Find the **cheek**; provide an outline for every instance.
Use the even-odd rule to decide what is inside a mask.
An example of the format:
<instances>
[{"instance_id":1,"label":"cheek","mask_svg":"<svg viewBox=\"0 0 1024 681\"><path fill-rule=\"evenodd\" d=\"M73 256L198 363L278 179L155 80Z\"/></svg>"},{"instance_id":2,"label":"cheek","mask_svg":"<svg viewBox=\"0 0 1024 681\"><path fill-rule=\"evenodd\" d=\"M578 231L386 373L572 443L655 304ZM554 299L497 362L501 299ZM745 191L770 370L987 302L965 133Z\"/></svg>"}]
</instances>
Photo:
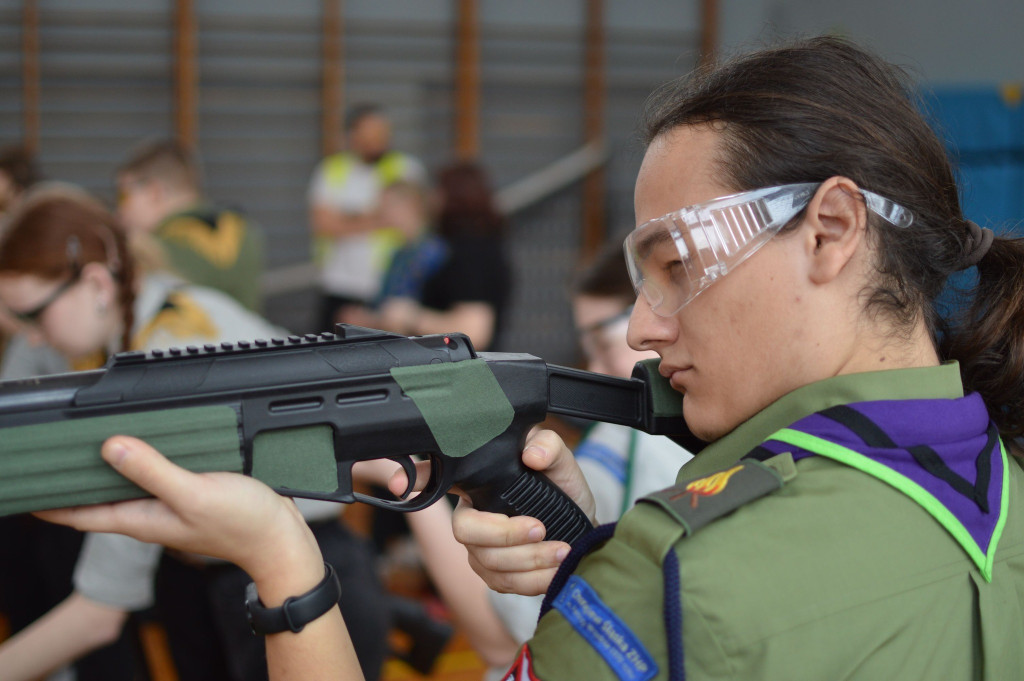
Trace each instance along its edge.
<instances>
[{"instance_id":1,"label":"cheek","mask_svg":"<svg viewBox=\"0 0 1024 681\"><path fill-rule=\"evenodd\" d=\"M777 303L769 281L764 280L763 295L754 288L745 288L752 293L723 300L709 295L705 300L695 300L680 321L681 341L696 369L688 396L684 401L684 412L688 422L699 436L715 439L727 433L788 391L788 375L799 362L799 356L793 350L795 337L800 331Z\"/></svg>"},{"instance_id":2,"label":"cheek","mask_svg":"<svg viewBox=\"0 0 1024 681\"><path fill-rule=\"evenodd\" d=\"M95 310L95 301L83 300L84 296L70 295L60 300L47 310L41 322L41 328L48 343L64 355L74 358L89 355L103 348L106 343L103 327Z\"/></svg>"},{"instance_id":3,"label":"cheek","mask_svg":"<svg viewBox=\"0 0 1024 681\"><path fill-rule=\"evenodd\" d=\"M121 204L118 209L119 216L128 229L139 229L147 218L147 210L145 204L136 196L133 195L126 198Z\"/></svg>"}]
</instances>

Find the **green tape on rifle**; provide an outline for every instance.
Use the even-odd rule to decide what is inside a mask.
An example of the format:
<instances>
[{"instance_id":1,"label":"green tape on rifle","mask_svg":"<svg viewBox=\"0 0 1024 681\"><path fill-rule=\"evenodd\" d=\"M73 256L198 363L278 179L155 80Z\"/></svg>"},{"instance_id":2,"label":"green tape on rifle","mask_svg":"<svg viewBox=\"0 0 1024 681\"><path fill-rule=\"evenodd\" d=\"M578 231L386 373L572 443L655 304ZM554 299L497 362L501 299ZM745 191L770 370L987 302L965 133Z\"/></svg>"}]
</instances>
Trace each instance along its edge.
<instances>
[{"instance_id":1,"label":"green tape on rifle","mask_svg":"<svg viewBox=\"0 0 1024 681\"><path fill-rule=\"evenodd\" d=\"M112 435L129 435L143 439L177 464L195 472L222 471L242 472L237 414L231 407L211 406L97 417L17 427L6 429L0 442L0 515L144 497L149 495L122 476L101 459L100 450L102 443Z\"/></svg>"},{"instance_id":2,"label":"green tape on rifle","mask_svg":"<svg viewBox=\"0 0 1024 681\"><path fill-rule=\"evenodd\" d=\"M443 454L452 457L464 457L503 433L514 420L514 409L483 358L456 362L392 368L391 373L402 389L414 402L422 414Z\"/></svg>"},{"instance_id":3,"label":"green tape on rifle","mask_svg":"<svg viewBox=\"0 0 1024 681\"><path fill-rule=\"evenodd\" d=\"M662 377L658 370L660 358L652 358L640 361L648 367L649 382L653 404L651 406L653 415L657 417L664 416L678 417L682 412L682 405L683 395L672 387L668 378Z\"/></svg>"},{"instance_id":4,"label":"green tape on rifle","mask_svg":"<svg viewBox=\"0 0 1024 681\"><path fill-rule=\"evenodd\" d=\"M259 433L253 442L253 465L252 476L274 488L330 493L337 491L337 464L335 460L332 428L327 425L319 425L289 428Z\"/></svg>"}]
</instances>

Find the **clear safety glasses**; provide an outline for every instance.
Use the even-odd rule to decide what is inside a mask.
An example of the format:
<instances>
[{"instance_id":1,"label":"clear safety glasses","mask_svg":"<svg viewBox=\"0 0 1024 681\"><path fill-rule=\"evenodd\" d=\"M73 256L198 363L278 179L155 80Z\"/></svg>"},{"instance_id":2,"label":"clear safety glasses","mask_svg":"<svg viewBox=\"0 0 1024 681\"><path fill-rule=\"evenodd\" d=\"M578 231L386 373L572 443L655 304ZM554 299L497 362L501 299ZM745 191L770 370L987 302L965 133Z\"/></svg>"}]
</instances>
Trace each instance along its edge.
<instances>
[{"instance_id":1,"label":"clear safety glasses","mask_svg":"<svg viewBox=\"0 0 1024 681\"><path fill-rule=\"evenodd\" d=\"M624 249L630 276L637 294L643 296L656 314L665 317L671 316L718 279L731 271L766 243L807 206L818 187L819 183L801 183L754 190L723 197L677 210L638 226L625 240ZM859 190L868 209L897 227L908 227L913 221L913 213L888 199L865 190Z\"/></svg>"}]
</instances>

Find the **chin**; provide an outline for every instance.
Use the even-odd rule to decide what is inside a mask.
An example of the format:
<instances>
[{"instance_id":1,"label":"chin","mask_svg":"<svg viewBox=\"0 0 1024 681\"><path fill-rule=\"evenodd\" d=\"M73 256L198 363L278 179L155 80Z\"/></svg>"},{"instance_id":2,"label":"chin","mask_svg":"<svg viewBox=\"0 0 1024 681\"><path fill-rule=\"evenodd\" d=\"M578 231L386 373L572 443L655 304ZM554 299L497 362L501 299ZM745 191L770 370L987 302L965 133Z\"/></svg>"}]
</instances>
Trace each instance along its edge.
<instances>
[{"instance_id":1,"label":"chin","mask_svg":"<svg viewBox=\"0 0 1024 681\"><path fill-rule=\"evenodd\" d=\"M692 433L705 442L713 442L730 432L736 424L726 424L723 419L717 418L699 405L683 399L683 416Z\"/></svg>"}]
</instances>

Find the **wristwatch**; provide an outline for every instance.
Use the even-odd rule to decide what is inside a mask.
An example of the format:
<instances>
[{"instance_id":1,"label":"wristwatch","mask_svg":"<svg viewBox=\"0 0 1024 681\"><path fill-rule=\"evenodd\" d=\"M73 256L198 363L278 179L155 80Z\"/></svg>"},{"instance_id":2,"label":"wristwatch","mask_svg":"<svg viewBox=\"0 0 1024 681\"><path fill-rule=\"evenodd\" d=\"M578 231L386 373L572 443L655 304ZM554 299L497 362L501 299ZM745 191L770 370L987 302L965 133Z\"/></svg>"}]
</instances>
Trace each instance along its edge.
<instances>
[{"instance_id":1,"label":"wristwatch","mask_svg":"<svg viewBox=\"0 0 1024 681\"><path fill-rule=\"evenodd\" d=\"M289 630L295 633L301 632L305 625L315 620L327 612L338 603L341 593L341 587L335 571L332 565L325 563L325 577L320 583L304 594L286 599L280 607L266 608L259 599L255 583L249 583L246 589L246 608L249 624L253 634L274 634Z\"/></svg>"}]
</instances>

